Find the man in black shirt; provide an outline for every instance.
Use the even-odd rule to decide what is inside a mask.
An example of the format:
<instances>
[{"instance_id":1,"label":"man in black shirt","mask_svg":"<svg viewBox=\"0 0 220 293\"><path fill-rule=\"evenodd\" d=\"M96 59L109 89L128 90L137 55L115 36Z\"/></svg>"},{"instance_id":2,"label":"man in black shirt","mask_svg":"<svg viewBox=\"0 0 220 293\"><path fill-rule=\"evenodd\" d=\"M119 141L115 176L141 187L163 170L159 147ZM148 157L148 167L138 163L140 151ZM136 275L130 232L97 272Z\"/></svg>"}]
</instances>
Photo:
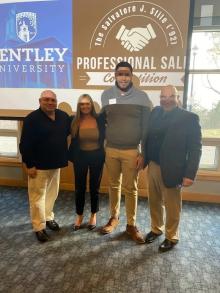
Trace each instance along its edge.
<instances>
[{"instance_id":1,"label":"man in black shirt","mask_svg":"<svg viewBox=\"0 0 220 293\"><path fill-rule=\"evenodd\" d=\"M42 92L39 100L40 108L29 114L24 120L20 144L20 150L22 157L22 161L26 164L28 177L28 190L30 207L30 211L33 229L36 233L36 237L41 242L46 242L49 238L45 230L46 226L50 229L56 231L60 229L58 224L55 222L54 217L53 209L55 201L58 195L60 174L60 168L67 166L68 162L67 153L67 137L69 134L70 123L69 116L64 112L58 109L57 108L57 103L56 94L50 90L46 90Z\"/></svg>"},{"instance_id":2,"label":"man in black shirt","mask_svg":"<svg viewBox=\"0 0 220 293\"><path fill-rule=\"evenodd\" d=\"M161 107L155 107L151 113L149 127L149 133L145 149L145 155L148 164L149 184L149 202L151 218L151 230L146 237L146 243L152 242L165 231L165 239L159 247L159 251L164 252L170 250L178 243L179 237L178 229L179 225L181 209L181 187L187 187L192 185L198 169L201 153L201 131L198 116L195 114L184 110L178 107L179 100L177 91L175 87L169 85L162 88L160 98ZM164 209L166 213L166 220L164 223Z\"/></svg>"}]
</instances>

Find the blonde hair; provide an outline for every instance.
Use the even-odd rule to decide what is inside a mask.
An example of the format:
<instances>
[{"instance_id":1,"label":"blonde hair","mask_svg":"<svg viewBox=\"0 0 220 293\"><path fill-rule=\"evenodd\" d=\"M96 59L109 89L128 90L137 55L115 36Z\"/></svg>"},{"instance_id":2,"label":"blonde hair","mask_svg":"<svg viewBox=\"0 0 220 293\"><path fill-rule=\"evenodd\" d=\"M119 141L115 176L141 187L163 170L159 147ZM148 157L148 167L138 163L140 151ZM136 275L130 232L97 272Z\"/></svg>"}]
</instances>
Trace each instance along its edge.
<instances>
[{"instance_id":1,"label":"blonde hair","mask_svg":"<svg viewBox=\"0 0 220 293\"><path fill-rule=\"evenodd\" d=\"M77 135L79 129L81 117L80 104L82 100L82 99L87 98L91 104L92 107L91 112L91 117L92 115L95 119L97 116L97 112L96 114L94 103L90 95L88 94L84 94L80 96L77 103L77 108L76 115L73 120L71 124L71 136L74 137Z\"/></svg>"}]
</instances>

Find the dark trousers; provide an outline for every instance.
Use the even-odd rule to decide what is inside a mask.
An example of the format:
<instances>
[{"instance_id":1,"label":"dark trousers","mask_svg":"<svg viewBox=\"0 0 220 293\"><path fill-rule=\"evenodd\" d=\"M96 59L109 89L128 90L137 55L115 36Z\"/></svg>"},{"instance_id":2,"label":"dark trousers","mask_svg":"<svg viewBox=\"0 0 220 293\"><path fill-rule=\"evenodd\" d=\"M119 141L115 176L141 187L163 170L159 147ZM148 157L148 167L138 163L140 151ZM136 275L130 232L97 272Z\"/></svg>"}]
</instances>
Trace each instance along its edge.
<instances>
[{"instance_id":1,"label":"dark trousers","mask_svg":"<svg viewBox=\"0 0 220 293\"><path fill-rule=\"evenodd\" d=\"M77 156L74 160L74 165L73 163L74 168L75 178L75 196L76 212L78 215L82 215L84 210L85 200L86 185L88 170L89 172L89 186L91 202L91 213L96 213L99 209L99 190L102 174L104 162L104 150L84 151L80 150Z\"/></svg>"}]
</instances>

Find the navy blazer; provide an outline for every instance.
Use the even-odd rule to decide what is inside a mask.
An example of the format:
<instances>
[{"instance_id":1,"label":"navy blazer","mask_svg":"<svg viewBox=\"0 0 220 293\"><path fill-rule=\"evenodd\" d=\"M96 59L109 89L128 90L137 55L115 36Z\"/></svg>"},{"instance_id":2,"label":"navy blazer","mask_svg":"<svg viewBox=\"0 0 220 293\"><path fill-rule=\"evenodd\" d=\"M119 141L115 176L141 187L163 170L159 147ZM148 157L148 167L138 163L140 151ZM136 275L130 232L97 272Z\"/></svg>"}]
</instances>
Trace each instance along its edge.
<instances>
[{"instance_id":1,"label":"navy blazer","mask_svg":"<svg viewBox=\"0 0 220 293\"><path fill-rule=\"evenodd\" d=\"M198 115L180 108L177 108L175 114L172 118L171 124L167 130L164 140L161 147L159 156L160 158L160 162L161 172L164 183L166 187L175 187L181 184L184 177L194 180L197 170L198 170L201 153L202 146L201 141L201 128L199 123L199 119ZM152 124L162 115L162 108L159 106L154 108L150 116L149 129L149 133ZM145 150L145 156L147 163L149 163L148 152L148 142L146 139Z\"/></svg>"},{"instance_id":2,"label":"navy blazer","mask_svg":"<svg viewBox=\"0 0 220 293\"><path fill-rule=\"evenodd\" d=\"M68 160L72 162L74 162L74 160L79 154L80 149L79 138L79 133L77 133L77 135L71 139L71 141L68 152ZM104 153L104 149L105 131L105 120L103 115L99 115L99 113L96 119L99 132L99 140L98 140L100 148L100 151ZM72 116L72 120L76 117Z\"/></svg>"}]
</instances>

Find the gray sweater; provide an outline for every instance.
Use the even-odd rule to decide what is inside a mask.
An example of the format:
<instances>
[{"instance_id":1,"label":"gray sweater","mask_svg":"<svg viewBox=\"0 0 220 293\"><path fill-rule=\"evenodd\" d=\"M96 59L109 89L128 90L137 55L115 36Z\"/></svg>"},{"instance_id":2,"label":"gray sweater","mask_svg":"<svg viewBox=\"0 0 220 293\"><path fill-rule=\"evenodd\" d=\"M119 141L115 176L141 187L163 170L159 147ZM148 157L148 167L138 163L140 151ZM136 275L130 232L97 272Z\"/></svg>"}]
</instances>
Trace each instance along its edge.
<instances>
[{"instance_id":1,"label":"gray sweater","mask_svg":"<svg viewBox=\"0 0 220 293\"><path fill-rule=\"evenodd\" d=\"M149 115L152 107L152 104L146 93L137 89L133 86L126 92L121 93L117 86L113 86L113 87L103 92L101 97L102 105L102 112L105 116L107 125L106 128L106 145L110 147L122 149L135 149L141 144L142 146L147 136Z\"/></svg>"}]
</instances>

